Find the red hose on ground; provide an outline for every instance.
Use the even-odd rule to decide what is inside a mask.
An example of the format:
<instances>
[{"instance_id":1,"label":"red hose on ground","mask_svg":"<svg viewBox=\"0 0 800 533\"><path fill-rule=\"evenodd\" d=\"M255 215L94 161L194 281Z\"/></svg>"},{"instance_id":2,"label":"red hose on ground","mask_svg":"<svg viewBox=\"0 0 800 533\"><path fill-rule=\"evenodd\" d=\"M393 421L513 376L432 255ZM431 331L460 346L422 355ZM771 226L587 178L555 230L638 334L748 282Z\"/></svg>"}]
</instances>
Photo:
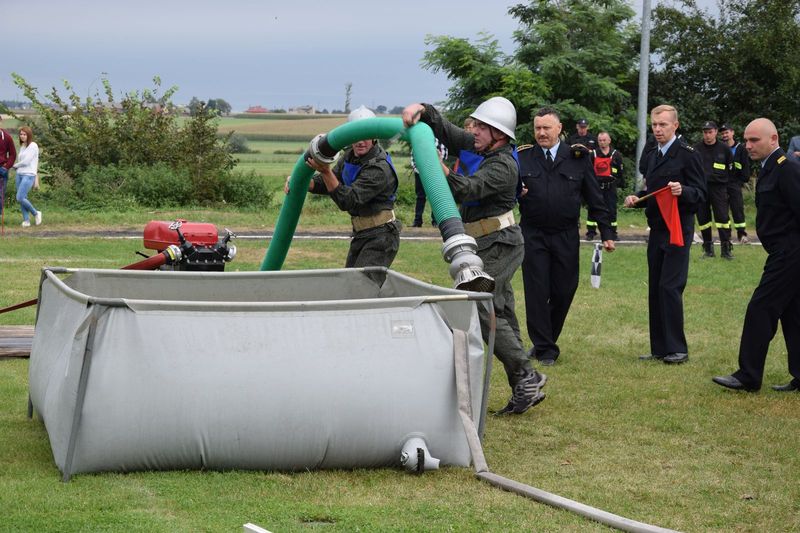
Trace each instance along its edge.
<instances>
[{"instance_id":1,"label":"red hose on ground","mask_svg":"<svg viewBox=\"0 0 800 533\"><path fill-rule=\"evenodd\" d=\"M154 270L166 263L167 257L163 252L135 263L120 268L123 270Z\"/></svg>"}]
</instances>

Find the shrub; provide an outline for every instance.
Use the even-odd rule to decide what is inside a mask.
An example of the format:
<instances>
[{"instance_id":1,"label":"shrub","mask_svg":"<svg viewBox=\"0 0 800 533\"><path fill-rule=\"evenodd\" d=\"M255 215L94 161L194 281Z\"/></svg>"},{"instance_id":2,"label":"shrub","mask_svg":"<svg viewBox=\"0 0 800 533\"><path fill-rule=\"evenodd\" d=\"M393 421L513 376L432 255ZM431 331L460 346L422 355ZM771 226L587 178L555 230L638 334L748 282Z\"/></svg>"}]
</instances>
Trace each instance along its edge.
<instances>
[{"instance_id":1,"label":"shrub","mask_svg":"<svg viewBox=\"0 0 800 533\"><path fill-rule=\"evenodd\" d=\"M263 178L251 170L248 172L233 172L229 174L224 178L222 191L223 199L226 203L244 207L250 207L265 208L269 207L275 193Z\"/></svg>"},{"instance_id":2,"label":"shrub","mask_svg":"<svg viewBox=\"0 0 800 533\"><path fill-rule=\"evenodd\" d=\"M250 149L248 145L248 141L246 137L240 134L235 133L229 136L228 143L228 148L231 153L243 153L247 154L252 153L257 153L258 151Z\"/></svg>"}]
</instances>

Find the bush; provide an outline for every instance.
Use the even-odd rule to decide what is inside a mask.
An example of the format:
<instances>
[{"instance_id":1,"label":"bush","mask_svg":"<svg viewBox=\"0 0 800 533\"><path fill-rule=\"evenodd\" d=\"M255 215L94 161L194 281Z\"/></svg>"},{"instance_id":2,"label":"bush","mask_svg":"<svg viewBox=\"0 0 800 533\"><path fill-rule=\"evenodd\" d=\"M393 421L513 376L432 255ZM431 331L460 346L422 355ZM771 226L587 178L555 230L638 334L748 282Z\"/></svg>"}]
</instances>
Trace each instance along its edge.
<instances>
[{"instance_id":1,"label":"bush","mask_svg":"<svg viewBox=\"0 0 800 533\"><path fill-rule=\"evenodd\" d=\"M250 149L248 145L248 141L246 137L240 134L233 133L228 140L228 148L231 153L243 153L247 154L252 153L257 153L258 151Z\"/></svg>"},{"instance_id":2,"label":"bush","mask_svg":"<svg viewBox=\"0 0 800 533\"><path fill-rule=\"evenodd\" d=\"M224 178L222 191L223 199L226 203L244 207L250 207L265 208L269 207L275 191L270 189L266 181L260 176L253 171L247 172L233 172L229 174Z\"/></svg>"},{"instance_id":3,"label":"bush","mask_svg":"<svg viewBox=\"0 0 800 533\"><path fill-rule=\"evenodd\" d=\"M160 78L154 78L155 89L127 93L118 103L107 79L102 79L106 100L90 98L82 99L65 80L64 85L69 94L64 99L55 88L43 99L37 89L17 74L12 74L15 83L31 102L39 117L35 129L37 140L43 148L42 162L70 188L56 193L64 195L75 194L79 200L91 206L107 205L112 201L128 201L122 188L135 168L159 167L151 175L187 176L193 183L183 203L212 203L222 200L221 182L236 164L228 146L229 136L218 139L216 113L201 103L188 121L180 125L171 97L178 87L172 87L159 96ZM159 201L148 192L143 197L148 202ZM179 189L166 197L171 203L178 192L187 192ZM171 179L165 186L175 185Z\"/></svg>"}]
</instances>

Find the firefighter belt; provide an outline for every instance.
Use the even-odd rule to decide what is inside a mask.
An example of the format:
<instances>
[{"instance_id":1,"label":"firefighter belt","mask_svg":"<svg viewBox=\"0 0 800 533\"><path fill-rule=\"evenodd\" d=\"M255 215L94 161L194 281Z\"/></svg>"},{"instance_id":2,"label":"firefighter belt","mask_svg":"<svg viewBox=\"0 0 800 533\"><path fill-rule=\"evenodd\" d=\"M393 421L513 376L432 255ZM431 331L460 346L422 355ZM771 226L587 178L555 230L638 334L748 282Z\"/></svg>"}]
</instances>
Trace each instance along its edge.
<instances>
[{"instance_id":1,"label":"firefighter belt","mask_svg":"<svg viewBox=\"0 0 800 533\"><path fill-rule=\"evenodd\" d=\"M474 238L482 237L511 226L516 223L514 217L513 210L501 215L493 217L489 217L473 222L464 224L466 234Z\"/></svg>"},{"instance_id":2,"label":"firefighter belt","mask_svg":"<svg viewBox=\"0 0 800 533\"><path fill-rule=\"evenodd\" d=\"M368 216L355 216L351 217L352 226L354 231L357 232L377 227L396 220L395 214L393 210L383 210L374 215Z\"/></svg>"}]
</instances>

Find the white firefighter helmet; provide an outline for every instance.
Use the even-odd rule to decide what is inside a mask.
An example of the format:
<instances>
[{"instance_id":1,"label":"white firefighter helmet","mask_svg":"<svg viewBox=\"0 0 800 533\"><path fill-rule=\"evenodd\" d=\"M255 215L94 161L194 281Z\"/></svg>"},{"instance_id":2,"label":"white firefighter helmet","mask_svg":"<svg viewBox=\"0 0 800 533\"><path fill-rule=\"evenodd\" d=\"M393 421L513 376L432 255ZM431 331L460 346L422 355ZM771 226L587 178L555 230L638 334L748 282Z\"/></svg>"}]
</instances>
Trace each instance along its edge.
<instances>
[{"instance_id":1,"label":"white firefighter helmet","mask_svg":"<svg viewBox=\"0 0 800 533\"><path fill-rule=\"evenodd\" d=\"M506 134L514 141L517 116L514 105L507 99L503 97L493 97L480 104L474 112L470 116L475 119L491 126Z\"/></svg>"},{"instance_id":2,"label":"white firefighter helmet","mask_svg":"<svg viewBox=\"0 0 800 533\"><path fill-rule=\"evenodd\" d=\"M374 118L376 117L375 113L363 105L362 105L350 112L347 119L347 122L351 122L367 118Z\"/></svg>"}]
</instances>

